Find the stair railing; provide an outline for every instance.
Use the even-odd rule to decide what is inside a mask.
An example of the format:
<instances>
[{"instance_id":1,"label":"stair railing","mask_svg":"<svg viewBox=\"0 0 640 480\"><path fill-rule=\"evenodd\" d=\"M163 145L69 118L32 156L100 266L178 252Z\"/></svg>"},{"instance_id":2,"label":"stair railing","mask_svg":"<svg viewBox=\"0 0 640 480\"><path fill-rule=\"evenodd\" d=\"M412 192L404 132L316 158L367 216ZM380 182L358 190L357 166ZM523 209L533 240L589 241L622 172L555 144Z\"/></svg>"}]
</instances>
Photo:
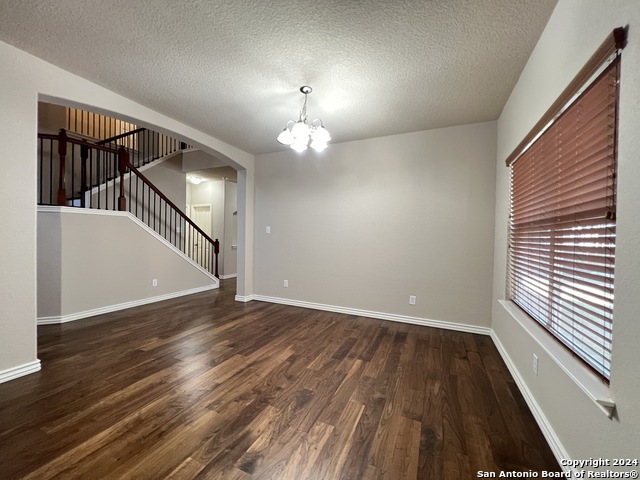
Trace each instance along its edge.
<instances>
[{"instance_id":1,"label":"stair railing","mask_svg":"<svg viewBox=\"0 0 640 480\"><path fill-rule=\"evenodd\" d=\"M113 148L124 147L129 153L130 163L138 168L158 159L189 147L186 143L163 134L143 128L137 128L137 129L95 142L99 145L109 146Z\"/></svg>"},{"instance_id":2,"label":"stair railing","mask_svg":"<svg viewBox=\"0 0 640 480\"><path fill-rule=\"evenodd\" d=\"M123 145L116 148L69 136L62 128L58 135L38 134L40 153L38 163L38 173L39 181L38 202L43 205L55 205L123 211L128 211L209 272L218 277L219 239L214 240L199 227L130 162L129 152Z\"/></svg>"},{"instance_id":3,"label":"stair railing","mask_svg":"<svg viewBox=\"0 0 640 480\"><path fill-rule=\"evenodd\" d=\"M214 240L199 227L134 166L126 159L123 166L133 174L128 176L128 188L122 189L122 185L125 184L124 173L120 179L121 190L125 195L124 203L128 206L128 211L136 216L212 274L219 278L218 270L219 240Z\"/></svg>"}]
</instances>

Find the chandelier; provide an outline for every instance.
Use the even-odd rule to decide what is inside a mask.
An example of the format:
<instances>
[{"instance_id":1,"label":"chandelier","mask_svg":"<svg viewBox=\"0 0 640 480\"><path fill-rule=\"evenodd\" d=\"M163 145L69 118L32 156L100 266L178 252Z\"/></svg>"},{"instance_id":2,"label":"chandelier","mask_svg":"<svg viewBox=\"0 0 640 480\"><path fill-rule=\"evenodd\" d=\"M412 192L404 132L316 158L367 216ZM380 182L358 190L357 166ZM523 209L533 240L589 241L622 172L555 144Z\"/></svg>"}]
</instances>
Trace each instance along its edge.
<instances>
[{"instance_id":1,"label":"chandelier","mask_svg":"<svg viewBox=\"0 0 640 480\"><path fill-rule=\"evenodd\" d=\"M331 138L328 131L324 127L321 119L315 119L310 123L308 122L307 111L307 104L308 94L312 92L312 88L308 86L303 86L299 89L305 96L304 103L297 122L292 120L288 122L286 126L276 139L282 144L290 146L294 150L298 152L303 152L309 146L319 152L325 150Z\"/></svg>"}]
</instances>

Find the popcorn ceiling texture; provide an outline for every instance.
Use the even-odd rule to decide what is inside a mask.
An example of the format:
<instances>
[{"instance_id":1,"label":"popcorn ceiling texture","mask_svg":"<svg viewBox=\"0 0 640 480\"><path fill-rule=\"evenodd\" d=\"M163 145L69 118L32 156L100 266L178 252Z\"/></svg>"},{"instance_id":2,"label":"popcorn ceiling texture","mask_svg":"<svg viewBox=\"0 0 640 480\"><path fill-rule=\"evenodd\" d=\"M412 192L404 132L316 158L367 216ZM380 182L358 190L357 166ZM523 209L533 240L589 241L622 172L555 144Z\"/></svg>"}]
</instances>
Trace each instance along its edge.
<instances>
[{"instance_id":1,"label":"popcorn ceiling texture","mask_svg":"<svg viewBox=\"0 0 640 480\"><path fill-rule=\"evenodd\" d=\"M227 1L173 0L0 0L0 39L255 155L285 149L274 140L288 120L296 119L304 98L298 90L305 83L314 87L307 106L311 118L320 117L336 142L361 139L497 119L554 7L557 0L301 0L231 0Z\"/></svg>"}]
</instances>

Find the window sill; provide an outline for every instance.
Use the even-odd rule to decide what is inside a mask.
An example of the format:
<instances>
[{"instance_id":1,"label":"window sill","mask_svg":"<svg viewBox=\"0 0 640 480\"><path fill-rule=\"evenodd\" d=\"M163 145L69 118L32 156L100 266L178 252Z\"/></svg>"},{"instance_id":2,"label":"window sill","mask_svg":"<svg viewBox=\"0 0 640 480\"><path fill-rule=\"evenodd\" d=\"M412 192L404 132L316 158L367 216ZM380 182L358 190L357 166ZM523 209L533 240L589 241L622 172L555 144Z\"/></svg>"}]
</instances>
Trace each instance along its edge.
<instances>
[{"instance_id":1,"label":"window sill","mask_svg":"<svg viewBox=\"0 0 640 480\"><path fill-rule=\"evenodd\" d=\"M611 419L615 409L615 403L611 397L609 387L592 373L567 350L552 338L518 307L513 302L506 300L498 301L504 308L521 326L530 336L565 373L598 407L604 413Z\"/></svg>"}]
</instances>

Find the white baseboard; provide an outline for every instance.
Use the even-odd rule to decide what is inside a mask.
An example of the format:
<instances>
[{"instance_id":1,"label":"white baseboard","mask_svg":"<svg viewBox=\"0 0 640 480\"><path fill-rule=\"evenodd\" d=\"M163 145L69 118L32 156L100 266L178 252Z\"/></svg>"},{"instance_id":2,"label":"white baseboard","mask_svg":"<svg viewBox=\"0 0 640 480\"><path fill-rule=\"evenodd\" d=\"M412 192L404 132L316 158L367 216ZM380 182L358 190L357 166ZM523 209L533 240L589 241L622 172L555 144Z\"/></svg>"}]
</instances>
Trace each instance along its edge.
<instances>
[{"instance_id":1,"label":"white baseboard","mask_svg":"<svg viewBox=\"0 0 640 480\"><path fill-rule=\"evenodd\" d=\"M41 369L41 364L40 360L36 360L31 362L8 369L0 372L0 383L7 382L29 374L37 372Z\"/></svg>"},{"instance_id":2,"label":"white baseboard","mask_svg":"<svg viewBox=\"0 0 640 480\"><path fill-rule=\"evenodd\" d=\"M295 300L259 295L252 295L251 298L245 297L241 300L236 296L237 301L243 301L255 300L294 306L313 309L360 316L379 319L445 329L477 334L487 335L491 335L492 331L489 327L482 327L465 324L435 320L388 313L364 310Z\"/></svg>"},{"instance_id":3,"label":"white baseboard","mask_svg":"<svg viewBox=\"0 0 640 480\"><path fill-rule=\"evenodd\" d=\"M237 278L237 274L230 274L226 275L220 275L219 279L220 278L222 280L234 278Z\"/></svg>"},{"instance_id":4,"label":"white baseboard","mask_svg":"<svg viewBox=\"0 0 640 480\"><path fill-rule=\"evenodd\" d=\"M246 303L247 302L254 300L254 295L244 296L236 295L235 297L235 301Z\"/></svg>"},{"instance_id":5,"label":"white baseboard","mask_svg":"<svg viewBox=\"0 0 640 480\"><path fill-rule=\"evenodd\" d=\"M37 325L42 325L59 324L99 315L148 304L175 298L183 296L207 291L219 288L219 284L214 284L205 286L148 298L139 300L122 303L85 311L60 316L38 317L37 321Z\"/></svg>"},{"instance_id":6,"label":"white baseboard","mask_svg":"<svg viewBox=\"0 0 640 480\"><path fill-rule=\"evenodd\" d=\"M518 387L552 451L558 462L571 458L559 439L550 423L547 419L512 360L501 342L492 329L491 337L502 358L507 366ZM562 466L564 471L573 473L570 467Z\"/></svg>"}]
</instances>

